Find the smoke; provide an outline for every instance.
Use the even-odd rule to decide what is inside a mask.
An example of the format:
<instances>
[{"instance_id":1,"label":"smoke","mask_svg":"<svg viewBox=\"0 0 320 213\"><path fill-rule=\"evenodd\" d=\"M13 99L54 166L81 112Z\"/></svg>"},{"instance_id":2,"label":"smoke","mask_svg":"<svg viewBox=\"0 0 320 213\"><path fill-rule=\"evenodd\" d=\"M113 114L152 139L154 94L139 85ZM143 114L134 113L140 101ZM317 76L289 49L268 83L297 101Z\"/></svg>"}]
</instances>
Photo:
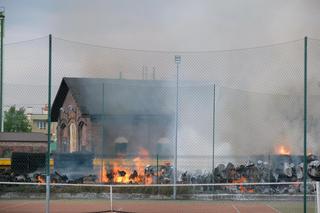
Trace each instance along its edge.
<instances>
[{"instance_id":1,"label":"smoke","mask_svg":"<svg viewBox=\"0 0 320 213\"><path fill-rule=\"evenodd\" d=\"M58 86L63 77L96 77L118 79L121 73L123 79L142 80L142 67L155 68L156 79L172 82L176 79L176 66L173 55L181 54L180 77L181 82L193 82L188 86L180 89L179 106L179 122L178 155L186 155L203 156L207 159L204 167L211 163L210 156L215 149L215 155L229 155L229 156L273 153L275 144L283 143L291 148L293 153L301 154L303 141L303 40L292 42L277 46L232 51L193 53L145 51L133 51L93 46L57 39L53 39L53 85ZM46 28L41 23L42 18L30 16L34 12L25 9L26 5L13 7L14 3L7 3L8 14L7 41L14 35L22 35L27 36L25 31L31 32L33 28L44 29L41 36L51 33L57 36L109 46L140 49L183 50L233 49L301 38L307 34L316 37L320 37L318 25L319 15L319 3L280 2L230 1L223 2L206 1L198 2L174 1L166 4L162 2L152 3L145 1L140 4L129 2L123 3L116 1L108 4L98 0L88 5L81 1L76 4L64 3L48 4L42 3L40 8L51 8L46 11L50 16L50 24L44 23ZM47 85L47 38L22 45L6 46L5 73L5 82L32 86L16 87L19 91L7 87L5 103L16 102L21 105L41 99L40 105L47 100L46 92L33 85ZM308 137L311 151L316 152L319 135L319 104L317 96L309 96ZM312 95L319 94L317 71L320 66L318 61L319 51L312 51L313 57L310 62L312 72L309 77L310 87ZM140 99L141 104L155 109L158 104L169 104L174 114L175 102L175 94L170 92L161 103L155 101L151 102ZM174 142L172 135L174 125L170 123L167 130L158 137L165 137L168 132L170 142ZM213 84L217 85L216 102L216 111L213 115ZM140 125L141 138L147 138L147 126ZM121 97L132 97L132 90L128 89ZM25 23L18 22L15 17L24 17ZM143 123L130 119L132 125ZM116 105L118 110L125 109L124 105ZM131 135L135 133L134 128L129 128ZM14 36L15 40L25 40L20 37ZM16 25L24 25L23 29Z\"/></svg>"},{"instance_id":2,"label":"smoke","mask_svg":"<svg viewBox=\"0 0 320 213\"><path fill-rule=\"evenodd\" d=\"M216 84L215 138L213 142L213 95L212 88L205 88L201 91L194 88L184 92L182 87L181 98L180 122L181 128L181 144L190 148L181 148L182 153L200 153L204 156L211 156L214 143L215 156L239 156L246 157L254 155L263 155L276 154L276 148L281 144L288 148L292 154L303 155L304 129L304 80L303 41L294 42L263 48L224 52L214 52L203 54L182 55L182 61L181 76L182 82L196 78L198 84L206 85L210 82ZM312 41L309 49L308 92L308 121L307 125L308 153L317 154L319 149L317 142L319 138L319 121L320 115L318 111L319 105L319 91L317 70L319 63L316 59L319 55L319 43Z\"/></svg>"}]
</instances>

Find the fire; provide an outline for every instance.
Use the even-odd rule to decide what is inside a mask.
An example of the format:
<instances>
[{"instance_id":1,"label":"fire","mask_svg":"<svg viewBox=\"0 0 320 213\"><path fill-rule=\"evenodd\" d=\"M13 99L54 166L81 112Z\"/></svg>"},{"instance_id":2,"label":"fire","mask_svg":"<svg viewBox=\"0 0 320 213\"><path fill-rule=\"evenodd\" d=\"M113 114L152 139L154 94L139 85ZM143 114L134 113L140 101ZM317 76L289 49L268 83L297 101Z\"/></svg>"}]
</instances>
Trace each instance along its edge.
<instances>
[{"instance_id":1,"label":"fire","mask_svg":"<svg viewBox=\"0 0 320 213\"><path fill-rule=\"evenodd\" d=\"M245 192L252 193L255 191L252 189L248 189L244 186L241 184L239 186L239 188L240 192L244 193ZM235 183L247 183L247 178L243 176L239 179L234 180L231 182Z\"/></svg>"},{"instance_id":2,"label":"fire","mask_svg":"<svg viewBox=\"0 0 320 213\"><path fill-rule=\"evenodd\" d=\"M45 178L40 175L37 175L36 178L38 181L38 183L45 183Z\"/></svg>"},{"instance_id":3,"label":"fire","mask_svg":"<svg viewBox=\"0 0 320 213\"><path fill-rule=\"evenodd\" d=\"M126 161L122 159L114 160L110 161L107 165L105 160L103 160L102 169L100 173L100 178L101 182L106 183L117 183L122 184L133 183L137 183L152 184L153 176L152 172L148 171L148 165L150 162L149 158L149 154L147 150L143 148L140 148L139 152L139 156L133 159L134 166L128 166Z\"/></svg>"},{"instance_id":4,"label":"fire","mask_svg":"<svg viewBox=\"0 0 320 213\"><path fill-rule=\"evenodd\" d=\"M112 167L112 174L109 174L109 182L112 181L110 175L113 175L113 180L117 183L129 183L129 176L130 170L127 168L121 167L118 162L112 162L111 169Z\"/></svg>"},{"instance_id":5,"label":"fire","mask_svg":"<svg viewBox=\"0 0 320 213\"><path fill-rule=\"evenodd\" d=\"M279 145L276 149L276 153L282 155L290 155L291 153L289 148L284 146L285 145Z\"/></svg>"},{"instance_id":6,"label":"fire","mask_svg":"<svg viewBox=\"0 0 320 213\"><path fill-rule=\"evenodd\" d=\"M103 182L108 182L107 173L106 164L105 166L105 162L103 159L102 166L102 170L100 176L100 181Z\"/></svg>"}]
</instances>

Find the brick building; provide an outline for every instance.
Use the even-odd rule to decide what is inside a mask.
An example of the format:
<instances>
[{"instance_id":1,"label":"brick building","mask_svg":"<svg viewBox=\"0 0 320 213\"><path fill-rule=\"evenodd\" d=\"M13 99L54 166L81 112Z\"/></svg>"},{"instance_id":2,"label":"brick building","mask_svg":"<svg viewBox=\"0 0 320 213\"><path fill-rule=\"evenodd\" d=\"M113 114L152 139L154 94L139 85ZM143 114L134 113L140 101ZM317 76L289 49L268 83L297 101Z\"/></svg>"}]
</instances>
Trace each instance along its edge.
<instances>
[{"instance_id":1,"label":"brick building","mask_svg":"<svg viewBox=\"0 0 320 213\"><path fill-rule=\"evenodd\" d=\"M83 152L91 152L97 155L109 156L120 155L134 155L138 153L140 148L143 148L153 155L157 154L170 155L174 138L175 88L170 82L154 80L125 80L86 78L63 78L53 104L51 117L53 122L57 122L57 151L62 153Z\"/></svg>"},{"instance_id":2,"label":"brick building","mask_svg":"<svg viewBox=\"0 0 320 213\"><path fill-rule=\"evenodd\" d=\"M41 153L45 153L47 150L47 135L42 133L25 133L5 132L1 132L0 135L0 157L10 157L12 152L20 152Z\"/></svg>"}]
</instances>

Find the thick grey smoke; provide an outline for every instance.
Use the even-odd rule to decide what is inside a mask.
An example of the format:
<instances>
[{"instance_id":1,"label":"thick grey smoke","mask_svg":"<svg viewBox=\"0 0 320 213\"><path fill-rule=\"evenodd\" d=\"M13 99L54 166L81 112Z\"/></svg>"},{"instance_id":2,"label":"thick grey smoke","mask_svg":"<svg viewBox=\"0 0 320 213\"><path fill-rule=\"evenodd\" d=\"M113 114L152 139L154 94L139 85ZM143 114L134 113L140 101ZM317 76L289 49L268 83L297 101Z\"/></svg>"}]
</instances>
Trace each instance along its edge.
<instances>
[{"instance_id":1,"label":"thick grey smoke","mask_svg":"<svg viewBox=\"0 0 320 213\"><path fill-rule=\"evenodd\" d=\"M303 154L304 108L304 81L303 40L271 47L236 51L210 53L181 57L187 61L182 67L182 79L199 79L205 82L217 83L216 102L215 155L219 161L220 156L238 156L246 158L252 155L260 155L279 154L282 145L289 153L299 155ZM181 145L180 150L182 154L191 153L195 155L212 155L213 143L212 123L213 99L212 87L198 93L194 90L181 94L186 102L181 101L182 117L190 115L194 116L181 126ZM319 154L319 147L317 142L319 138L319 122L320 114L317 109L320 103L319 98L319 78L317 74L319 63L316 59L319 55L319 42L311 41L309 49L308 72L308 127L307 131L308 141L308 153ZM194 106L191 110L190 106Z\"/></svg>"}]
</instances>

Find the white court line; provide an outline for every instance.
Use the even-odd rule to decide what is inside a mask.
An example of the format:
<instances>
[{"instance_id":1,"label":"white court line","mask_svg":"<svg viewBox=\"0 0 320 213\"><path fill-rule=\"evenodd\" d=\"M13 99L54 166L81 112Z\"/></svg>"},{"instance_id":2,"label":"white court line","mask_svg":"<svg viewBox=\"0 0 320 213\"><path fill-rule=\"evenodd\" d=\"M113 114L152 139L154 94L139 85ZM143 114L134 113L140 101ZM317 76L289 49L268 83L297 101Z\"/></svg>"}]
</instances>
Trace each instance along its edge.
<instances>
[{"instance_id":1,"label":"white court line","mask_svg":"<svg viewBox=\"0 0 320 213\"><path fill-rule=\"evenodd\" d=\"M279 210L273 207L268 204L265 204L265 205L273 210L277 213L281 213Z\"/></svg>"},{"instance_id":2,"label":"white court line","mask_svg":"<svg viewBox=\"0 0 320 213\"><path fill-rule=\"evenodd\" d=\"M232 206L235 210L237 213L240 213L240 211L233 203Z\"/></svg>"},{"instance_id":3,"label":"white court line","mask_svg":"<svg viewBox=\"0 0 320 213\"><path fill-rule=\"evenodd\" d=\"M3 208L0 208L0 210L3 210L17 207L25 205L29 203L30 202L24 202L19 204L7 206Z\"/></svg>"}]
</instances>

